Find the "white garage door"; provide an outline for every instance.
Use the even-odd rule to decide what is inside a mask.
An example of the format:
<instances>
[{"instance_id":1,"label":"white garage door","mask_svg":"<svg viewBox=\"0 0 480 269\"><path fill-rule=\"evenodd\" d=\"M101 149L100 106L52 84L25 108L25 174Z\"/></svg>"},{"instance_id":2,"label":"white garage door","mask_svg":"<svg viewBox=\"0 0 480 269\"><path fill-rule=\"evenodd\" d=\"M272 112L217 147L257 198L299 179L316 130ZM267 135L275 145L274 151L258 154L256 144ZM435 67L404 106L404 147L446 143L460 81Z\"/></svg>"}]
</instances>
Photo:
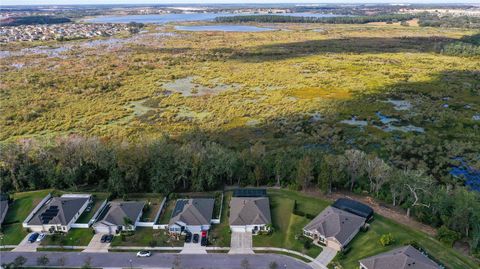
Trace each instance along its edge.
<instances>
[{"instance_id":1,"label":"white garage door","mask_svg":"<svg viewBox=\"0 0 480 269\"><path fill-rule=\"evenodd\" d=\"M231 226L232 233L233 232L244 232L246 231L246 227L244 226Z\"/></svg>"}]
</instances>

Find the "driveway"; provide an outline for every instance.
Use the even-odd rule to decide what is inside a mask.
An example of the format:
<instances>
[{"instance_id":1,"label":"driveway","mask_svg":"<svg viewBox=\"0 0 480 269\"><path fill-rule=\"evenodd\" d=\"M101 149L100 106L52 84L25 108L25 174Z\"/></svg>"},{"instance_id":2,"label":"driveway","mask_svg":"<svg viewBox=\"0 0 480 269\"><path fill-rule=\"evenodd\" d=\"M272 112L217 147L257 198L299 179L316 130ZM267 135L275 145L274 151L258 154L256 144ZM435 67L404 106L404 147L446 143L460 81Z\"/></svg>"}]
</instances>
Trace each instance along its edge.
<instances>
[{"instance_id":1,"label":"driveway","mask_svg":"<svg viewBox=\"0 0 480 269\"><path fill-rule=\"evenodd\" d=\"M232 232L231 237L231 244L229 254L254 254L252 247L252 233L250 232Z\"/></svg>"},{"instance_id":2,"label":"driveway","mask_svg":"<svg viewBox=\"0 0 480 269\"><path fill-rule=\"evenodd\" d=\"M103 253L108 252L108 249L110 245L110 243L101 243L100 241L102 236L106 234L96 233L91 240L88 245L82 252L99 252Z\"/></svg>"},{"instance_id":3,"label":"driveway","mask_svg":"<svg viewBox=\"0 0 480 269\"><path fill-rule=\"evenodd\" d=\"M32 233L29 233L20 243L17 247L16 247L11 251L18 252L36 252L36 251L40 244L40 242L36 242L32 243L28 242L28 239Z\"/></svg>"},{"instance_id":4,"label":"driveway","mask_svg":"<svg viewBox=\"0 0 480 269\"><path fill-rule=\"evenodd\" d=\"M11 263L18 255L27 258L26 267L32 266L33 267L38 266L37 262L37 258L41 256L46 255L49 261L47 266L51 267L55 266L60 267L82 267L88 262L90 267L99 268L115 267L118 268L172 268L173 264L178 264L180 268L199 269L203 268L214 269L240 269L245 268L241 265L248 261L249 268L268 269L271 262L276 262L281 269L312 269L309 265L293 258L287 256L274 254L237 255L219 254L209 254L201 255L187 254L183 255L167 253L155 253L154 251L152 256L147 258L137 258L134 253L95 253L73 252L39 252L35 253L17 252L8 252L0 251L0 258L3 263Z\"/></svg>"},{"instance_id":5,"label":"driveway","mask_svg":"<svg viewBox=\"0 0 480 269\"><path fill-rule=\"evenodd\" d=\"M322 268L326 269L329 263L333 260L337 253L337 251L331 248L327 247L323 247L323 249L321 253L315 258L315 262L310 263L311 266L315 268Z\"/></svg>"},{"instance_id":6,"label":"driveway","mask_svg":"<svg viewBox=\"0 0 480 269\"><path fill-rule=\"evenodd\" d=\"M199 242L195 243L193 243L193 235L195 234L192 234L192 241L189 243L185 243L181 252L179 253L184 254L207 254L206 249L206 247L202 246L201 245L201 235L202 234L198 233L199 237Z\"/></svg>"}]
</instances>

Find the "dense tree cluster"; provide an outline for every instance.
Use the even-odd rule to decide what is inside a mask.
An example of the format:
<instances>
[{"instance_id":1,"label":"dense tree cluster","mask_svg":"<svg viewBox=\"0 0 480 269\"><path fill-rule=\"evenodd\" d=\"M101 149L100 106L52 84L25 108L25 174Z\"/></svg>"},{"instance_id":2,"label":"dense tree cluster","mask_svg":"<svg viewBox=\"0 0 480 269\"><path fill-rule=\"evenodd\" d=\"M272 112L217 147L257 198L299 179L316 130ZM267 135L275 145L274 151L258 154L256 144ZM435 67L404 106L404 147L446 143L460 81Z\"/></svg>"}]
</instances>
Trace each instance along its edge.
<instances>
[{"instance_id":1,"label":"dense tree cluster","mask_svg":"<svg viewBox=\"0 0 480 269\"><path fill-rule=\"evenodd\" d=\"M454 42L444 45L442 49L442 53L449 55L460 56L480 56L480 34L476 34L478 35L468 36L463 38L459 41Z\"/></svg>"},{"instance_id":2,"label":"dense tree cluster","mask_svg":"<svg viewBox=\"0 0 480 269\"><path fill-rule=\"evenodd\" d=\"M50 145L43 145L32 140L2 145L0 153L0 189L12 192L46 188L53 188L73 190L108 190L117 196L126 196L133 192L152 192L166 194L175 191L203 191L219 189L225 185L277 185L298 190L317 188L326 193L338 190L347 190L359 193L367 193L393 205L405 208L407 213L426 223L438 227L443 226L443 234L450 236L450 230L468 239L473 250L477 249L480 238L480 195L458 183L441 184L421 169L398 168L378 157L356 149L349 149L336 155L322 150L297 148L267 149L263 143L257 143L245 149L232 149L211 141L197 133L181 141L165 138L137 144L123 142L106 141L95 138L86 139L76 136L59 139Z\"/></svg>"},{"instance_id":3,"label":"dense tree cluster","mask_svg":"<svg viewBox=\"0 0 480 269\"><path fill-rule=\"evenodd\" d=\"M72 21L68 18L64 17L46 16L26 16L24 17L15 17L7 18L3 20L0 21L0 26L15 26L24 25L45 24L50 24L67 23Z\"/></svg>"},{"instance_id":4,"label":"dense tree cluster","mask_svg":"<svg viewBox=\"0 0 480 269\"><path fill-rule=\"evenodd\" d=\"M419 16L419 25L423 27L432 27L455 28L467 28L476 29L480 28L480 18L473 16L442 16L434 14L428 14L426 13Z\"/></svg>"},{"instance_id":5,"label":"dense tree cluster","mask_svg":"<svg viewBox=\"0 0 480 269\"><path fill-rule=\"evenodd\" d=\"M393 22L409 20L415 18L415 15L407 14L381 14L383 15L365 16L350 16L328 17L305 17L282 15L245 15L225 17L217 17L215 22L224 23L240 23L247 22L270 23L316 23L339 24L363 24L373 22Z\"/></svg>"}]
</instances>

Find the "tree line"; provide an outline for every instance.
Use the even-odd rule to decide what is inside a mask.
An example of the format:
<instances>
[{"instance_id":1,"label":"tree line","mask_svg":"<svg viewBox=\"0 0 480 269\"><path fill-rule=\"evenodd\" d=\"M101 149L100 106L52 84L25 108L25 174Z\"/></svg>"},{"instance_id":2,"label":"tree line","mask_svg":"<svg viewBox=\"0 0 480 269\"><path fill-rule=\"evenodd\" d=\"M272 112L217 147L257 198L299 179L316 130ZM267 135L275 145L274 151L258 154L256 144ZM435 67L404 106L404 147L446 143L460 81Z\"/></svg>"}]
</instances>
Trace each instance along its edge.
<instances>
[{"instance_id":1,"label":"tree line","mask_svg":"<svg viewBox=\"0 0 480 269\"><path fill-rule=\"evenodd\" d=\"M346 190L361 194L368 194L393 205L403 207L408 214L427 224L447 230L447 235L468 238L472 250L477 250L480 237L480 193L468 189L460 183L442 184L424 171L396 167L380 158L357 149L350 149L334 154L317 149L293 148L267 149L266 145L257 143L243 149L231 149L200 136L193 136L180 142L167 137L143 143L130 143L75 136L58 139L49 145L30 140L14 143L2 144L0 148L0 187L3 192L15 192L48 188L53 188L77 191L100 191L109 190L113 195L127 198L130 192L150 192L166 194L176 191L206 191L219 189L226 185L253 186L275 185L297 190L316 188L326 193L341 190Z\"/></svg>"},{"instance_id":2,"label":"tree line","mask_svg":"<svg viewBox=\"0 0 480 269\"><path fill-rule=\"evenodd\" d=\"M306 17L282 15L244 15L224 17L218 17L214 20L219 23L242 23L246 22L269 23L316 23L339 24L363 24L373 22L393 22L411 20L417 16L410 14L380 14L382 15L366 16L349 16L327 17Z\"/></svg>"},{"instance_id":3,"label":"tree line","mask_svg":"<svg viewBox=\"0 0 480 269\"><path fill-rule=\"evenodd\" d=\"M64 17L48 16L26 16L22 17L13 17L4 19L0 21L0 26L17 26L24 25L45 24L51 24L68 23L72 21L68 18Z\"/></svg>"}]
</instances>

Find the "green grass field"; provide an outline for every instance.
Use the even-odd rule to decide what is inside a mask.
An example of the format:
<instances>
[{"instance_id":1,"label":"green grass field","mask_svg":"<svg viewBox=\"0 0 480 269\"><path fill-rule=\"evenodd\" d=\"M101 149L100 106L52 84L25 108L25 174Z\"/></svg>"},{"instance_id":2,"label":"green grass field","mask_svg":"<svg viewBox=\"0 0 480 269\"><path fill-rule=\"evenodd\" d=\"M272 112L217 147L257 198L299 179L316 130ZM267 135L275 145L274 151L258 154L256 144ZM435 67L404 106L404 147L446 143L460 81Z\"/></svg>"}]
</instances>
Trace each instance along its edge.
<instances>
[{"instance_id":1,"label":"green grass field","mask_svg":"<svg viewBox=\"0 0 480 269\"><path fill-rule=\"evenodd\" d=\"M101 205L104 201L104 200L108 198L109 194L107 193L93 193L94 198L93 203L94 203L91 211L89 212L84 211L77 221L77 223L88 223L97 211Z\"/></svg>"},{"instance_id":2,"label":"green grass field","mask_svg":"<svg viewBox=\"0 0 480 269\"><path fill-rule=\"evenodd\" d=\"M14 201L10 206L7 212L2 228L3 238L0 242L4 245L14 245L20 243L21 241L27 234L26 230L23 230L22 223L28 215L34 208L46 195L53 190L42 190L40 191L25 192L14 194Z\"/></svg>"},{"instance_id":3,"label":"green grass field","mask_svg":"<svg viewBox=\"0 0 480 269\"><path fill-rule=\"evenodd\" d=\"M231 234L229 224L229 204L232 196L232 192L225 192L224 197L222 211L221 220L220 224L213 225L209 233L209 239L210 243L216 246L222 247L226 247L230 246Z\"/></svg>"},{"instance_id":4,"label":"green grass field","mask_svg":"<svg viewBox=\"0 0 480 269\"><path fill-rule=\"evenodd\" d=\"M304 196L296 192L285 190L269 190L268 194L270 199L271 212L273 225L275 231L270 235L258 235L253 237L253 245L256 247L275 247L291 249L303 253L312 257L317 257L322 248L315 246L311 246L310 249L305 249L303 243L295 238L302 234L302 229L310 220L306 218L292 214L295 199L297 202L298 208L307 213L316 215L328 205L328 203L320 199Z\"/></svg>"},{"instance_id":5,"label":"green grass field","mask_svg":"<svg viewBox=\"0 0 480 269\"><path fill-rule=\"evenodd\" d=\"M49 235L43 240L41 244L43 245L78 246L86 246L91 240L93 236L93 232L92 229L86 229L72 228L67 234L63 235Z\"/></svg>"}]
</instances>

